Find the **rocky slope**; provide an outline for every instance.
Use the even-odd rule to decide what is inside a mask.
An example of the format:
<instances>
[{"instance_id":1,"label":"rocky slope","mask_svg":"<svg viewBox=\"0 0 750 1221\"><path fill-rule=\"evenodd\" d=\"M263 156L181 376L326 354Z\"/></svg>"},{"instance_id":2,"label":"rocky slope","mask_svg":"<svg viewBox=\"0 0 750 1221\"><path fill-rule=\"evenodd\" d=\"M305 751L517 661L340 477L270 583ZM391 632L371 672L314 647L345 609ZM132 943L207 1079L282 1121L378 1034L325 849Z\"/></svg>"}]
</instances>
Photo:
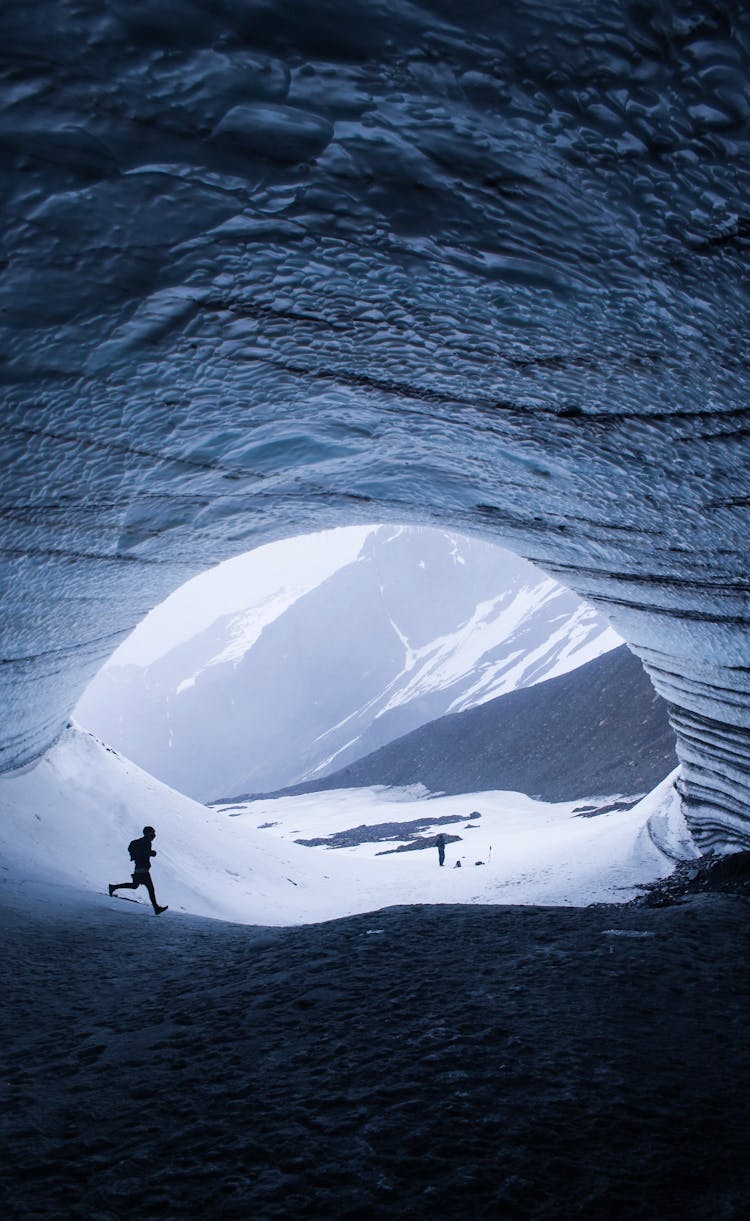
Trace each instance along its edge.
<instances>
[{"instance_id":1,"label":"rocky slope","mask_svg":"<svg viewBox=\"0 0 750 1221\"><path fill-rule=\"evenodd\" d=\"M664 701L656 694L639 662L624 645L565 675L507 695L461 713L447 716L420 728L322 780L287 788L285 794L370 785L423 785L432 792L458 793L494 789L516 790L549 802L649 792L676 765L675 742Z\"/></svg>"}]
</instances>

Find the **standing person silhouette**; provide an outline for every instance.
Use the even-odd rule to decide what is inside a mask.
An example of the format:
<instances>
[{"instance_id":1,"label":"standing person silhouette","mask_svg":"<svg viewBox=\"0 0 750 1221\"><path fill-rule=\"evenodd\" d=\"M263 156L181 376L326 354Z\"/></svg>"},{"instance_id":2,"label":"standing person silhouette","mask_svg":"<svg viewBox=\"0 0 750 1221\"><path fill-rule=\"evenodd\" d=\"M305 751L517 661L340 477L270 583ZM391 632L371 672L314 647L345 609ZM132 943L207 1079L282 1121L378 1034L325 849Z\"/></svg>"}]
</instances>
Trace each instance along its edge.
<instances>
[{"instance_id":1,"label":"standing person silhouette","mask_svg":"<svg viewBox=\"0 0 750 1221\"><path fill-rule=\"evenodd\" d=\"M445 857L445 852L446 836L441 833L436 838L435 842L438 850L439 862L440 867L444 865Z\"/></svg>"},{"instance_id":2,"label":"standing person silhouette","mask_svg":"<svg viewBox=\"0 0 750 1221\"><path fill-rule=\"evenodd\" d=\"M162 906L157 903L153 884L150 873L150 862L152 857L156 856L156 852L151 846L156 833L153 827L145 826L143 830L142 838L132 840L128 847L129 855L135 866L132 875L132 881L127 883L109 884L109 894L111 898L118 889L136 889L143 884L146 888L156 916L168 909L166 905Z\"/></svg>"}]
</instances>

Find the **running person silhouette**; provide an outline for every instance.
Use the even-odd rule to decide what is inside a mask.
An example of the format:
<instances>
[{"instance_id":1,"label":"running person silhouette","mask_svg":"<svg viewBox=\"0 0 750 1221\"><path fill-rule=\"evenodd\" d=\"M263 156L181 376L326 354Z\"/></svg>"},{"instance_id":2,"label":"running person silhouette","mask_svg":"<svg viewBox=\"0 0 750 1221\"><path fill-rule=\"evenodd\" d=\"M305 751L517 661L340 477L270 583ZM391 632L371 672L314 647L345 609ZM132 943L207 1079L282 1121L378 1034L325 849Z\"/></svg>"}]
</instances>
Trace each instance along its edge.
<instances>
[{"instance_id":1,"label":"running person silhouette","mask_svg":"<svg viewBox=\"0 0 750 1221\"><path fill-rule=\"evenodd\" d=\"M147 889L155 914L160 914L167 910L167 906L162 906L157 903L153 884L150 873L150 861L156 854L151 846L156 833L153 827L147 826L143 828L142 838L132 840L128 847L129 855L135 866L132 875L132 881L127 883L109 884L109 894L111 898L118 889L136 889L143 884Z\"/></svg>"}]
</instances>

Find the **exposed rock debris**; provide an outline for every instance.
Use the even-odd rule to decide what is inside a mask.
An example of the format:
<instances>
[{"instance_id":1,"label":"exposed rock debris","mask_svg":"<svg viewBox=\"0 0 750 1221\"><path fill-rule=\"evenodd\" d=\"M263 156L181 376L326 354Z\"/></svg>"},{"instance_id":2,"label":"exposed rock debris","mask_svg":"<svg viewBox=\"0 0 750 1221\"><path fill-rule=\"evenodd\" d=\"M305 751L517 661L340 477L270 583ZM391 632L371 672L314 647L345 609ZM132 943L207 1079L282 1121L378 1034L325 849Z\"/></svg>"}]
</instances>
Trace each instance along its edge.
<instances>
[{"instance_id":1,"label":"exposed rock debris","mask_svg":"<svg viewBox=\"0 0 750 1221\"><path fill-rule=\"evenodd\" d=\"M644 894L633 899L627 906L652 907L674 905L696 894L728 894L750 898L750 849L722 856L707 854L692 861L678 862L674 871L670 876L642 886Z\"/></svg>"},{"instance_id":2,"label":"exposed rock debris","mask_svg":"<svg viewBox=\"0 0 750 1221\"><path fill-rule=\"evenodd\" d=\"M460 823L465 824L467 817L482 817L476 812L469 816L458 815L433 816L414 820L398 821L368 825L364 824L325 836L310 838L297 838L294 842L309 847L347 848L364 843L375 843L385 841L398 842L409 841L408 848L417 848L435 845L435 836L425 837L419 833L428 827ZM445 835L446 842L460 839L460 836ZM396 850L407 850L403 847Z\"/></svg>"}]
</instances>

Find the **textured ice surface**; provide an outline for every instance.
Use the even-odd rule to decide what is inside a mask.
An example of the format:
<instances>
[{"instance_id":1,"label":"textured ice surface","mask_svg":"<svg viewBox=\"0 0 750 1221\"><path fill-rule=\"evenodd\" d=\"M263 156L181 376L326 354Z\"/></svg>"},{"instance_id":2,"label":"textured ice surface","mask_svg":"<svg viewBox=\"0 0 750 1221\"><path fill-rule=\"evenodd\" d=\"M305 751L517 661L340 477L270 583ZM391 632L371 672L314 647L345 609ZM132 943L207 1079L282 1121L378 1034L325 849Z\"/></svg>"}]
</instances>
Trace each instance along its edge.
<instances>
[{"instance_id":1,"label":"textured ice surface","mask_svg":"<svg viewBox=\"0 0 750 1221\"><path fill-rule=\"evenodd\" d=\"M439 522L506 542L606 609L674 708L687 817L705 842L750 842L750 739L748 627L747 256L750 238L748 149L750 13L737 4L522 0L512 6L322 0L176 0L148 6L132 0L41 0L2 6L0 37L8 61L0 99L0 157L5 213L1 316L4 328L2 537L4 730L0 767L20 766L48 747L87 679L139 618L192 572L282 535L359 521Z\"/></svg>"}]
</instances>

